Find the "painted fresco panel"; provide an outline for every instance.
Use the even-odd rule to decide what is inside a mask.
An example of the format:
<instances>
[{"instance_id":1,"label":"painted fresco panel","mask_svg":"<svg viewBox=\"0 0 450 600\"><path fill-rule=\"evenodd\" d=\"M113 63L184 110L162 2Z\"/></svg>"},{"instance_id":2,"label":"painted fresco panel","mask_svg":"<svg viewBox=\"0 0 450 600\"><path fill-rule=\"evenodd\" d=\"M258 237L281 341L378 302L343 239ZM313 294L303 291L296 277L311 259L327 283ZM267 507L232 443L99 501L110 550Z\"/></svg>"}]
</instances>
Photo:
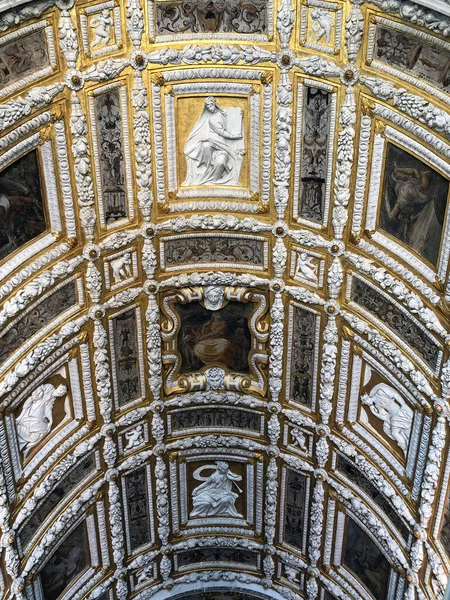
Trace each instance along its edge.
<instances>
[{"instance_id":1,"label":"painted fresco panel","mask_svg":"<svg viewBox=\"0 0 450 600\"><path fill-rule=\"evenodd\" d=\"M166 267L174 267L185 264L214 263L239 263L262 267L264 266L264 241L255 239L242 239L231 237L220 237L201 236L197 237L187 237L180 239L167 239L164 243L164 255Z\"/></svg>"},{"instance_id":2,"label":"painted fresco panel","mask_svg":"<svg viewBox=\"0 0 450 600\"><path fill-rule=\"evenodd\" d=\"M311 406L313 389L315 345L315 340L316 318L314 314L299 307L295 307L293 325L292 352L291 375L291 399L307 406Z\"/></svg>"},{"instance_id":3,"label":"painted fresco panel","mask_svg":"<svg viewBox=\"0 0 450 600\"><path fill-rule=\"evenodd\" d=\"M266 32L266 0L213 0L209 2L201 2L193 4L186 0L177 1L169 0L155 2L156 8L156 25L158 35L163 35L181 33L217 33L221 32L247 34L262 34Z\"/></svg>"},{"instance_id":4,"label":"painted fresco panel","mask_svg":"<svg viewBox=\"0 0 450 600\"><path fill-rule=\"evenodd\" d=\"M403 340L416 350L429 365L435 370L439 356L439 348L423 331L420 327L413 322L399 307L382 295L359 279L353 277L352 294L352 300L375 315L379 319L394 330L399 336Z\"/></svg>"},{"instance_id":5,"label":"painted fresco panel","mask_svg":"<svg viewBox=\"0 0 450 600\"><path fill-rule=\"evenodd\" d=\"M434 266L437 265L445 218L449 186L448 180L417 158L395 145L388 143L387 148L384 179L381 202L380 226L384 231L409 247Z\"/></svg>"},{"instance_id":6,"label":"painted fresco panel","mask_svg":"<svg viewBox=\"0 0 450 600\"><path fill-rule=\"evenodd\" d=\"M124 153L120 99L119 90L111 90L97 96L95 103L98 133L98 139L103 200L106 224L127 216L128 211L127 207L125 177Z\"/></svg>"},{"instance_id":7,"label":"painted fresco panel","mask_svg":"<svg viewBox=\"0 0 450 600\"><path fill-rule=\"evenodd\" d=\"M373 597L377 600L386 600L389 583L390 566L384 555L378 547L359 525L352 519L348 517L344 556L344 565L352 571L365 585L370 591Z\"/></svg>"},{"instance_id":8,"label":"painted fresco panel","mask_svg":"<svg viewBox=\"0 0 450 600\"><path fill-rule=\"evenodd\" d=\"M428 81L438 88L446 91L450 91L450 53L441 47L434 47L423 39L386 27L378 26L377 31L374 58L379 61L402 71L410 73L419 79Z\"/></svg>"},{"instance_id":9,"label":"painted fresco panel","mask_svg":"<svg viewBox=\"0 0 450 600\"><path fill-rule=\"evenodd\" d=\"M176 309L181 319L180 331L178 335L178 347L182 357L181 372L187 372L196 371L206 365L219 363L236 372L250 373L248 358L251 345L251 339L248 324L248 319L254 307L253 303L230 302L223 309L212 311L205 308L198 302L193 302L186 305L177 304Z\"/></svg>"},{"instance_id":10,"label":"painted fresco panel","mask_svg":"<svg viewBox=\"0 0 450 600\"><path fill-rule=\"evenodd\" d=\"M87 566L88 561L87 538L84 523L81 523L65 538L51 557L46 563L40 573L42 586L45 600L56 600L73 579Z\"/></svg>"},{"instance_id":11,"label":"painted fresco panel","mask_svg":"<svg viewBox=\"0 0 450 600\"><path fill-rule=\"evenodd\" d=\"M306 499L307 481L306 476L290 469L287 470L285 519L284 528L284 541L303 551L304 523L306 504Z\"/></svg>"},{"instance_id":12,"label":"painted fresco panel","mask_svg":"<svg viewBox=\"0 0 450 600\"><path fill-rule=\"evenodd\" d=\"M49 65L49 60L46 35L44 29L40 29L0 46L0 88L20 79Z\"/></svg>"},{"instance_id":13,"label":"painted fresco panel","mask_svg":"<svg viewBox=\"0 0 450 600\"><path fill-rule=\"evenodd\" d=\"M47 228L41 185L38 161L37 150L33 150L17 160L0 173L0 259L4 258L17 249L44 232Z\"/></svg>"},{"instance_id":14,"label":"painted fresco panel","mask_svg":"<svg viewBox=\"0 0 450 600\"><path fill-rule=\"evenodd\" d=\"M185 551L177 553L178 563L178 567L187 566L194 563L215 562L234 562L257 567L257 554L252 552L236 548L199 548L194 550Z\"/></svg>"},{"instance_id":15,"label":"painted fresco panel","mask_svg":"<svg viewBox=\"0 0 450 600\"><path fill-rule=\"evenodd\" d=\"M220 427L229 428L246 429L259 432L261 419L260 415L248 411L218 407L204 407L196 409L190 409L171 413L171 425L173 431L191 428Z\"/></svg>"},{"instance_id":16,"label":"painted fresco panel","mask_svg":"<svg viewBox=\"0 0 450 600\"><path fill-rule=\"evenodd\" d=\"M327 156L330 122L331 94L320 89L310 87L306 87L303 121L303 129L301 171L300 216L315 222L322 222L325 208L325 192L327 168Z\"/></svg>"},{"instance_id":17,"label":"painted fresco panel","mask_svg":"<svg viewBox=\"0 0 450 600\"><path fill-rule=\"evenodd\" d=\"M146 468L144 467L125 476L125 480L129 528L131 551L151 541L150 534L150 521L148 501L147 479Z\"/></svg>"},{"instance_id":18,"label":"painted fresco panel","mask_svg":"<svg viewBox=\"0 0 450 600\"><path fill-rule=\"evenodd\" d=\"M76 282L72 280L52 294L48 298L37 305L23 317L0 338L0 362L4 361L16 350L33 335L64 311L75 305L77 301Z\"/></svg>"},{"instance_id":19,"label":"painted fresco panel","mask_svg":"<svg viewBox=\"0 0 450 600\"><path fill-rule=\"evenodd\" d=\"M137 337L137 323L135 310L132 309L113 318L113 329L115 361L116 368L118 403L122 405L132 400L139 398L141 394L139 372L138 346Z\"/></svg>"},{"instance_id":20,"label":"painted fresco panel","mask_svg":"<svg viewBox=\"0 0 450 600\"><path fill-rule=\"evenodd\" d=\"M50 493L46 497L44 501L37 509L25 525L20 534L21 543L25 546L46 518L57 504L79 483L94 469L94 456L92 452L85 458L77 463L76 467L60 480Z\"/></svg>"}]
</instances>

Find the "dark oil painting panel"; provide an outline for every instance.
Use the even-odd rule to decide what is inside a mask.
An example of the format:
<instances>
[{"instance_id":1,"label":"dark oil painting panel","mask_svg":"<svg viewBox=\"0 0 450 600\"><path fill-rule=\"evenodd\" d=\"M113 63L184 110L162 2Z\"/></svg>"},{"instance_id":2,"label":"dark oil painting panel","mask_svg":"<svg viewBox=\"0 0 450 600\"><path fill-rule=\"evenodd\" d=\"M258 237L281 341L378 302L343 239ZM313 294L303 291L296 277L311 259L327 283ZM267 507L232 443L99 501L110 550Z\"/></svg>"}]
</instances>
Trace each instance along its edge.
<instances>
[{"instance_id":1,"label":"dark oil painting panel","mask_svg":"<svg viewBox=\"0 0 450 600\"><path fill-rule=\"evenodd\" d=\"M106 223L110 223L127 216L124 152L122 130L122 120L119 91L113 90L99 95L96 99L96 113L98 132L98 142L100 150L101 172Z\"/></svg>"},{"instance_id":2,"label":"dark oil painting panel","mask_svg":"<svg viewBox=\"0 0 450 600\"><path fill-rule=\"evenodd\" d=\"M41 69L49 65L49 60L45 30L41 29L19 38L0 46L0 89L9 84Z\"/></svg>"},{"instance_id":3,"label":"dark oil painting panel","mask_svg":"<svg viewBox=\"0 0 450 600\"><path fill-rule=\"evenodd\" d=\"M8 255L45 231L47 226L42 196L37 151L33 150L16 161L0 173L0 261Z\"/></svg>"},{"instance_id":4,"label":"dark oil painting panel","mask_svg":"<svg viewBox=\"0 0 450 600\"><path fill-rule=\"evenodd\" d=\"M306 87L303 123L302 156L301 161L301 183L300 216L315 222L321 222L324 218L327 166L327 152L329 141L329 134L331 119L331 94L318 88Z\"/></svg>"},{"instance_id":5,"label":"dark oil painting panel","mask_svg":"<svg viewBox=\"0 0 450 600\"><path fill-rule=\"evenodd\" d=\"M284 529L284 541L303 551L306 503L307 485L307 480L306 476L290 469L287 469L285 518Z\"/></svg>"},{"instance_id":6,"label":"dark oil painting panel","mask_svg":"<svg viewBox=\"0 0 450 600\"><path fill-rule=\"evenodd\" d=\"M291 370L291 399L306 406L311 406L313 398L313 389L315 365L315 354L316 316L312 313L300 307L295 307L293 315L292 347Z\"/></svg>"},{"instance_id":7,"label":"dark oil painting panel","mask_svg":"<svg viewBox=\"0 0 450 600\"><path fill-rule=\"evenodd\" d=\"M164 254L167 267L172 267L185 264L196 263L240 263L263 267L264 265L264 241L259 239L241 239L236 237L196 236L195 237L176 239L167 239L164 243Z\"/></svg>"},{"instance_id":8,"label":"dark oil painting panel","mask_svg":"<svg viewBox=\"0 0 450 600\"><path fill-rule=\"evenodd\" d=\"M441 47L434 47L423 39L385 27L377 27L376 48L374 58L379 61L387 64L403 72L407 71L422 80L428 81L437 87L446 91L450 91L450 53Z\"/></svg>"},{"instance_id":9,"label":"dark oil painting panel","mask_svg":"<svg viewBox=\"0 0 450 600\"><path fill-rule=\"evenodd\" d=\"M125 476L125 481L127 501L128 520L131 550L133 551L137 548L151 541L150 536L150 521L148 501L148 488L146 468L145 467L132 472Z\"/></svg>"},{"instance_id":10,"label":"dark oil painting panel","mask_svg":"<svg viewBox=\"0 0 450 600\"><path fill-rule=\"evenodd\" d=\"M376 600L386 600L389 585L390 567L389 563L382 552L375 543L353 519L348 518L344 556L344 565L354 573L368 589Z\"/></svg>"},{"instance_id":11,"label":"dark oil painting panel","mask_svg":"<svg viewBox=\"0 0 450 600\"><path fill-rule=\"evenodd\" d=\"M139 372L138 344L137 335L137 323L135 310L132 309L113 318L114 344L117 383L118 403L122 405L132 400L139 398L141 393L141 388Z\"/></svg>"},{"instance_id":12,"label":"dark oil painting panel","mask_svg":"<svg viewBox=\"0 0 450 600\"><path fill-rule=\"evenodd\" d=\"M434 266L437 264L446 211L449 183L443 176L417 158L400 148L389 143L387 149L384 182L381 203L380 226L383 230L414 250L422 257Z\"/></svg>"},{"instance_id":13,"label":"dark oil painting panel","mask_svg":"<svg viewBox=\"0 0 450 600\"><path fill-rule=\"evenodd\" d=\"M65 538L51 557L44 566L40 573L43 592L43 597L47 600L56 600L62 592L76 576L84 570L88 563L87 537L83 521Z\"/></svg>"},{"instance_id":14,"label":"dark oil painting panel","mask_svg":"<svg viewBox=\"0 0 450 600\"><path fill-rule=\"evenodd\" d=\"M207 310L198 301L185 305L177 304L176 308L181 320L180 330L178 336L178 348L182 357L181 372L188 372L197 371L206 365L216 363L222 364L232 371L243 373L249 373L249 364L248 357L251 346L251 338L248 323L249 316L254 308L254 303L229 302L224 308L216 311Z\"/></svg>"}]
</instances>

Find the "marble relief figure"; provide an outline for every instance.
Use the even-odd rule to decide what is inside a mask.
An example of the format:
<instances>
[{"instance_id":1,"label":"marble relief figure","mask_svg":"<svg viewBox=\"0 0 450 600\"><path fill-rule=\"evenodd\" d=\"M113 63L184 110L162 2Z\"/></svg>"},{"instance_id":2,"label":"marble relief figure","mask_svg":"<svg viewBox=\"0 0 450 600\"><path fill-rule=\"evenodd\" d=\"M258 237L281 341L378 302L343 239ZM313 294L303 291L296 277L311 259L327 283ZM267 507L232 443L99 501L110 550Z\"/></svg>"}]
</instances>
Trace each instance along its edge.
<instances>
[{"instance_id":1,"label":"marble relief figure","mask_svg":"<svg viewBox=\"0 0 450 600\"><path fill-rule=\"evenodd\" d=\"M204 109L188 137L184 147L184 153L187 164L187 176L182 186L211 185L227 185L235 186L239 185L239 179L245 147L243 141L244 134L242 109L234 107L221 108L214 97L208 97L205 101Z\"/></svg>"},{"instance_id":2,"label":"marble relief figure","mask_svg":"<svg viewBox=\"0 0 450 600\"><path fill-rule=\"evenodd\" d=\"M25 402L22 410L20 414L16 419L17 434L19 443L19 448L26 456L32 448L36 446L52 429L53 421L53 408L56 398L63 397L67 394L67 386L61 385L56 388L51 384L43 384L37 388Z\"/></svg>"},{"instance_id":3,"label":"marble relief figure","mask_svg":"<svg viewBox=\"0 0 450 600\"><path fill-rule=\"evenodd\" d=\"M400 394L390 386L384 383L380 383L375 385L369 394L363 394L361 398L361 402L368 407L372 414L383 422L383 432L390 438L394 440L406 455L413 422L413 412L405 402Z\"/></svg>"},{"instance_id":4,"label":"marble relief figure","mask_svg":"<svg viewBox=\"0 0 450 600\"><path fill-rule=\"evenodd\" d=\"M380 224L385 231L409 246L424 258L434 265L437 263L446 209L449 184L445 178L420 160L392 144L388 144Z\"/></svg>"},{"instance_id":5,"label":"marble relief figure","mask_svg":"<svg viewBox=\"0 0 450 600\"><path fill-rule=\"evenodd\" d=\"M204 482L192 491L193 509L190 515L192 517L209 517L219 515L227 515L233 517L243 517L237 511L235 505L236 500L242 491L237 482L242 480L241 476L230 471L228 463L223 461L216 461L216 466L210 465L204 465L198 468L193 474L194 479ZM207 469L216 469L213 473L207 477L200 474ZM232 490L236 489L238 493Z\"/></svg>"}]
</instances>

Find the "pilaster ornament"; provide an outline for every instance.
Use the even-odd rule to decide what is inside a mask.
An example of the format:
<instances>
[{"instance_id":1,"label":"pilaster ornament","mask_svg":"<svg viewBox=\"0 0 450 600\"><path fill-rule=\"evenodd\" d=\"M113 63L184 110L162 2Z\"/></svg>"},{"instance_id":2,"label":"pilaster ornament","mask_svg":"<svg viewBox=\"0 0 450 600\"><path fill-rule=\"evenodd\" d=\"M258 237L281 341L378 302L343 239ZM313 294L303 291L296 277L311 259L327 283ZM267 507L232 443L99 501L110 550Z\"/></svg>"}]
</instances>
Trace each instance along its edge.
<instances>
[{"instance_id":1,"label":"pilaster ornament","mask_svg":"<svg viewBox=\"0 0 450 600\"><path fill-rule=\"evenodd\" d=\"M116 567L114 575L116 582L116 596L122 600L127 598L128 592L127 585L123 577L125 572L124 561L125 556L123 523L122 514L122 506L119 489L116 480L117 475L114 470L107 473L108 485L109 515L109 519L111 534L111 541L113 553L113 559Z\"/></svg>"},{"instance_id":2,"label":"pilaster ornament","mask_svg":"<svg viewBox=\"0 0 450 600\"><path fill-rule=\"evenodd\" d=\"M347 222L348 215L347 210L350 197L350 182L352 171L354 152L354 145L355 131L354 126L356 122L356 106L353 85L348 85L339 117L339 122L342 128L338 134L338 138L336 158L336 171L334 183L334 201L332 222L336 239L342 239L344 228ZM353 72L350 67L345 72L353 77Z\"/></svg>"},{"instance_id":3,"label":"pilaster ornament","mask_svg":"<svg viewBox=\"0 0 450 600\"><path fill-rule=\"evenodd\" d=\"M13 125L22 118L31 114L32 110L36 108L41 108L50 105L55 98L65 87L65 83L55 83L48 86L32 88L25 96L15 98L4 104L0 104L0 131L1 131Z\"/></svg>"},{"instance_id":4,"label":"pilaster ornament","mask_svg":"<svg viewBox=\"0 0 450 600\"><path fill-rule=\"evenodd\" d=\"M80 217L81 223L88 241L92 242L94 238L94 229L96 220L96 216L94 208L94 192L91 174L92 169L91 165L89 145L87 137L88 133L87 119L82 109L80 101L75 92L72 92L71 104L72 106L72 111L70 119L70 127L73 138L72 148L75 164L75 180L77 191L77 198L80 209Z\"/></svg>"},{"instance_id":5,"label":"pilaster ornament","mask_svg":"<svg viewBox=\"0 0 450 600\"><path fill-rule=\"evenodd\" d=\"M86 70L83 75L84 82L92 81L97 82L107 81L116 78L125 68L129 66L129 60L123 59L107 59L107 60L99 62Z\"/></svg>"},{"instance_id":6,"label":"pilaster ornament","mask_svg":"<svg viewBox=\"0 0 450 600\"><path fill-rule=\"evenodd\" d=\"M147 323L146 334L147 358L149 370L149 386L154 400L159 400L161 391L162 381L161 335L160 320L160 312L155 293L149 290L148 293L148 304L146 312L146 325Z\"/></svg>"},{"instance_id":7,"label":"pilaster ornament","mask_svg":"<svg viewBox=\"0 0 450 600\"><path fill-rule=\"evenodd\" d=\"M423 477L421 488L421 492L419 512L421 518L419 523L423 529L427 529L432 513L432 509L435 498L439 477L443 451L446 443L447 420L445 416L441 414L438 417L432 432L431 444L428 453L428 458Z\"/></svg>"},{"instance_id":8,"label":"pilaster ornament","mask_svg":"<svg viewBox=\"0 0 450 600\"><path fill-rule=\"evenodd\" d=\"M346 37L347 55L350 62L355 62L360 48L363 34L364 19L361 10L361 5L364 0L352 0L352 7L349 15L346 21Z\"/></svg>"},{"instance_id":9,"label":"pilaster ornament","mask_svg":"<svg viewBox=\"0 0 450 600\"><path fill-rule=\"evenodd\" d=\"M282 295L279 291L274 293L274 297L271 309L270 347L269 366L269 386L271 401L278 402L282 385L283 363L283 358L284 346L283 342L284 322L284 307L282 299Z\"/></svg>"},{"instance_id":10,"label":"pilaster ornament","mask_svg":"<svg viewBox=\"0 0 450 600\"><path fill-rule=\"evenodd\" d=\"M94 354L94 359L96 386L99 402L100 412L103 418L105 424L110 423L111 419L112 402L111 391L111 379L108 352L108 340L106 330L97 316L94 321L94 328L93 341L95 349ZM101 316L103 313L99 308L94 311Z\"/></svg>"},{"instance_id":11,"label":"pilaster ornament","mask_svg":"<svg viewBox=\"0 0 450 600\"><path fill-rule=\"evenodd\" d=\"M166 546L168 542L170 530L169 523L169 490L167 474L167 470L163 459L159 454L158 447L155 450L156 455L155 476L156 481L155 485L156 489L156 504L158 524L157 530L162 546Z\"/></svg>"},{"instance_id":12,"label":"pilaster ornament","mask_svg":"<svg viewBox=\"0 0 450 600\"><path fill-rule=\"evenodd\" d=\"M254 65L264 62L274 62L277 54L255 46L246 46L239 47L224 45L218 46L210 46L190 45L181 50L177 50L173 48L163 48L147 54L147 58L150 64L167 65L213 63L222 61L226 64L236 64L240 62Z\"/></svg>"},{"instance_id":13,"label":"pilaster ornament","mask_svg":"<svg viewBox=\"0 0 450 600\"><path fill-rule=\"evenodd\" d=\"M153 202L152 185L151 152L151 146L148 107L148 94L140 71L136 71L134 75L134 86L132 90L132 104L135 110L133 121L133 128L134 144L136 160L136 177L138 188L138 198L139 206L145 221L150 221L150 214ZM139 0L132 1L138 3Z\"/></svg>"},{"instance_id":14,"label":"pilaster ornament","mask_svg":"<svg viewBox=\"0 0 450 600\"><path fill-rule=\"evenodd\" d=\"M338 333L335 316L329 314L328 321L323 334L323 340L322 361L320 373L319 410L321 418L323 424L328 424L333 406L332 402L334 391L336 368Z\"/></svg>"},{"instance_id":15,"label":"pilaster ornament","mask_svg":"<svg viewBox=\"0 0 450 600\"><path fill-rule=\"evenodd\" d=\"M277 29L280 41L281 47L281 51L288 49L292 30L294 26L294 12L291 0L282 0L281 4L278 11Z\"/></svg>"},{"instance_id":16,"label":"pilaster ornament","mask_svg":"<svg viewBox=\"0 0 450 600\"><path fill-rule=\"evenodd\" d=\"M196 231L199 230L221 230L251 232L262 232L269 231L273 228L271 224L264 223L252 217L239 218L233 215L227 214L217 214L211 215L195 214L189 217L182 216L166 220L155 227L159 231L163 231L167 230L175 232L182 232L190 230Z\"/></svg>"},{"instance_id":17,"label":"pilaster ornament","mask_svg":"<svg viewBox=\"0 0 450 600\"><path fill-rule=\"evenodd\" d=\"M323 529L324 504L325 496L323 481L323 474L321 470L316 471L316 478L312 495L311 510L311 520L309 544L308 554L310 567L314 569L316 568L321 555L321 549Z\"/></svg>"},{"instance_id":18,"label":"pilaster ornament","mask_svg":"<svg viewBox=\"0 0 450 600\"><path fill-rule=\"evenodd\" d=\"M20 563L15 543L15 538L14 531L10 526L10 511L7 498L6 485L3 468L0 465L0 533L1 531L0 546L4 549L5 569L7 573L11 578L14 597L18 600L22 600L26 597L22 593L24 585L24 580L19 574L19 565Z\"/></svg>"},{"instance_id":19,"label":"pilaster ornament","mask_svg":"<svg viewBox=\"0 0 450 600\"><path fill-rule=\"evenodd\" d=\"M127 0L126 7L126 23L128 32L135 48L139 48L144 30L144 17L140 0Z\"/></svg>"},{"instance_id":20,"label":"pilaster ornament","mask_svg":"<svg viewBox=\"0 0 450 600\"><path fill-rule=\"evenodd\" d=\"M292 121L292 105L293 101L292 84L289 79L289 74L288 69L282 68L276 95L278 104L276 116L275 159L275 175L274 179L275 191L275 196L274 201L278 218L282 219L288 204L291 161ZM289 55L285 56L291 61Z\"/></svg>"},{"instance_id":21,"label":"pilaster ornament","mask_svg":"<svg viewBox=\"0 0 450 600\"><path fill-rule=\"evenodd\" d=\"M265 528L265 534L266 542L269 546L273 546L275 537L277 506L278 484L278 467L276 458L273 456L269 458L269 462L266 473L265 500L265 512L264 516Z\"/></svg>"},{"instance_id":22,"label":"pilaster ornament","mask_svg":"<svg viewBox=\"0 0 450 600\"><path fill-rule=\"evenodd\" d=\"M75 28L70 14L67 9L63 9L60 14L59 21L59 37L61 49L67 62L67 66L71 69L75 69L78 56L78 40Z\"/></svg>"},{"instance_id":23,"label":"pilaster ornament","mask_svg":"<svg viewBox=\"0 0 450 600\"><path fill-rule=\"evenodd\" d=\"M450 140L450 117L448 113L437 107L427 100L417 95L409 93L403 88L398 88L394 84L379 77L370 77L362 76L359 81L369 88L374 95L384 101L392 100L394 106L406 114L438 132L443 134Z\"/></svg>"},{"instance_id":24,"label":"pilaster ornament","mask_svg":"<svg viewBox=\"0 0 450 600\"><path fill-rule=\"evenodd\" d=\"M94 304L99 304L102 292L102 278L100 273L93 261L89 261L86 268L86 276L85 280L87 289L90 296L91 300Z\"/></svg>"}]
</instances>

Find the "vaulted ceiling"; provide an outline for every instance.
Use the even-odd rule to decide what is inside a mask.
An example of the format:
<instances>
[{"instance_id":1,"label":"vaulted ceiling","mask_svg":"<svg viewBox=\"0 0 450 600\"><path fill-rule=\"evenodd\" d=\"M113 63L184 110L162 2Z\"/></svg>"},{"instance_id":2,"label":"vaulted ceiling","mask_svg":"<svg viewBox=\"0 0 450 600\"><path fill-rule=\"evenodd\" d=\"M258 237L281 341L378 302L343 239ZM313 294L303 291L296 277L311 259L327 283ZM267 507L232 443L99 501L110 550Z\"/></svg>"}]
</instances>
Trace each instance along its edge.
<instances>
[{"instance_id":1,"label":"vaulted ceiling","mask_svg":"<svg viewBox=\"0 0 450 600\"><path fill-rule=\"evenodd\" d=\"M20 600L131 599L428 600L443 598L450 568L449 444L450 346L450 224L447 210L450 174L450 4L436 1L435 11L404 0L147 0L107 1L39 0L0 12L0 597Z\"/></svg>"}]
</instances>

